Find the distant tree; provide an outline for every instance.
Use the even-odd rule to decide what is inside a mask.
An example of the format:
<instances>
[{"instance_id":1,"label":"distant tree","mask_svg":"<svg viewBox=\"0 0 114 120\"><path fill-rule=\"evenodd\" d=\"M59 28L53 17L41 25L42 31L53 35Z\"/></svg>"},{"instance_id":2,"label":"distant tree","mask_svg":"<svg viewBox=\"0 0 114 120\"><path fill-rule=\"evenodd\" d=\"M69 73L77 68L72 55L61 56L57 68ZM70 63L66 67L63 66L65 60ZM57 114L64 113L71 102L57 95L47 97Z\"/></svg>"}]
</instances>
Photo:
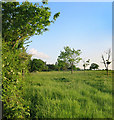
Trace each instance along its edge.
<instances>
[{"instance_id":1,"label":"distant tree","mask_svg":"<svg viewBox=\"0 0 114 120\"><path fill-rule=\"evenodd\" d=\"M40 59L32 59L34 60L30 60L29 66L31 66L29 68L30 72L37 71L42 71L46 69L47 69L46 64L45 62Z\"/></svg>"},{"instance_id":2,"label":"distant tree","mask_svg":"<svg viewBox=\"0 0 114 120\"><path fill-rule=\"evenodd\" d=\"M108 66L110 65L111 61L110 60L111 54L111 50L110 49L106 52L107 56L107 57L106 61L103 55L102 54L102 58L105 68L107 69L105 69L107 72L107 77L108 75Z\"/></svg>"},{"instance_id":3,"label":"distant tree","mask_svg":"<svg viewBox=\"0 0 114 120\"><path fill-rule=\"evenodd\" d=\"M95 63L92 63L90 67L90 70L94 69L94 70L99 68L99 65Z\"/></svg>"},{"instance_id":4,"label":"distant tree","mask_svg":"<svg viewBox=\"0 0 114 120\"><path fill-rule=\"evenodd\" d=\"M82 70L78 67L76 67L76 70L78 71Z\"/></svg>"},{"instance_id":5,"label":"distant tree","mask_svg":"<svg viewBox=\"0 0 114 120\"><path fill-rule=\"evenodd\" d=\"M59 59L58 59L57 60L58 70L67 70L69 65L67 65L69 64L64 61Z\"/></svg>"},{"instance_id":6,"label":"distant tree","mask_svg":"<svg viewBox=\"0 0 114 120\"><path fill-rule=\"evenodd\" d=\"M73 70L77 70L76 66L74 64L73 66ZM67 68L69 69L67 70L72 70L72 66L71 66Z\"/></svg>"},{"instance_id":7,"label":"distant tree","mask_svg":"<svg viewBox=\"0 0 114 120\"><path fill-rule=\"evenodd\" d=\"M84 69L85 72L85 68L90 64L90 59L86 60L88 61L83 60L83 64L84 63L83 65Z\"/></svg>"},{"instance_id":8,"label":"distant tree","mask_svg":"<svg viewBox=\"0 0 114 120\"><path fill-rule=\"evenodd\" d=\"M56 61L55 66L55 70L58 71L59 69L58 63Z\"/></svg>"},{"instance_id":9,"label":"distant tree","mask_svg":"<svg viewBox=\"0 0 114 120\"><path fill-rule=\"evenodd\" d=\"M77 51L73 48L72 50L69 46L65 46L67 47L64 47L64 51L61 51L60 56L58 56L58 59L64 61L66 63L68 63L71 68L71 75L73 72L73 65L79 63L79 62L82 58L79 57L81 53L81 50L77 50Z\"/></svg>"},{"instance_id":10,"label":"distant tree","mask_svg":"<svg viewBox=\"0 0 114 120\"><path fill-rule=\"evenodd\" d=\"M57 70L57 66L53 64L47 64L48 68L48 71L56 71Z\"/></svg>"}]
</instances>

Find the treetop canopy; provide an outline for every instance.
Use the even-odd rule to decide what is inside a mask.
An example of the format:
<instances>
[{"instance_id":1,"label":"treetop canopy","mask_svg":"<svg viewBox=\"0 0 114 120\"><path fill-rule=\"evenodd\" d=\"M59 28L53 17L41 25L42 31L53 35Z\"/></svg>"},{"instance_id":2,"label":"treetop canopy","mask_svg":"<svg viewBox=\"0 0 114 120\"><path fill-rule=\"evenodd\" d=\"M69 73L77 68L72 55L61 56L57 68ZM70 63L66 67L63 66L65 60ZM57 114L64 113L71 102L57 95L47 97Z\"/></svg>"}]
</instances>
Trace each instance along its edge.
<instances>
[{"instance_id":1,"label":"treetop canopy","mask_svg":"<svg viewBox=\"0 0 114 120\"><path fill-rule=\"evenodd\" d=\"M2 29L2 37L5 42L10 42L10 46L14 48L15 46L16 48L20 45L18 44L22 44L23 46L23 42L24 42L30 38L30 36L42 34L44 32L48 30L47 26L48 26L55 21L58 16L59 16L60 12L59 12L54 15L52 20L50 20L51 13L50 8L44 6L44 4L40 5L37 3L34 4L27 1L26 2L22 2L22 4L21 4L18 2L3 2L2 5L2 20L3 18L2 24L3 28Z\"/></svg>"}]
</instances>

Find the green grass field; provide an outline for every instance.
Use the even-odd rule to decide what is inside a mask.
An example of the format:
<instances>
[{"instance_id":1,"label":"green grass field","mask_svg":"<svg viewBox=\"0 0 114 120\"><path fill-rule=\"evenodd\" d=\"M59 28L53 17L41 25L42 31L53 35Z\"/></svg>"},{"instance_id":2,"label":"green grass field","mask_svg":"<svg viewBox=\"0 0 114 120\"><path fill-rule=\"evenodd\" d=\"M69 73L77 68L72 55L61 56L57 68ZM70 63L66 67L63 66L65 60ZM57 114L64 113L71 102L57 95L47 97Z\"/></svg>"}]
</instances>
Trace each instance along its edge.
<instances>
[{"instance_id":1,"label":"green grass field","mask_svg":"<svg viewBox=\"0 0 114 120\"><path fill-rule=\"evenodd\" d=\"M28 75L26 78L26 85L24 88L24 92L23 96L26 102L26 105L29 105L30 109L31 118L112 118L112 75L110 70L109 76L106 75L106 71L84 71L75 71L74 74L70 74L70 72L65 72L61 71L63 72L45 72L31 73L29 77Z\"/></svg>"}]
</instances>

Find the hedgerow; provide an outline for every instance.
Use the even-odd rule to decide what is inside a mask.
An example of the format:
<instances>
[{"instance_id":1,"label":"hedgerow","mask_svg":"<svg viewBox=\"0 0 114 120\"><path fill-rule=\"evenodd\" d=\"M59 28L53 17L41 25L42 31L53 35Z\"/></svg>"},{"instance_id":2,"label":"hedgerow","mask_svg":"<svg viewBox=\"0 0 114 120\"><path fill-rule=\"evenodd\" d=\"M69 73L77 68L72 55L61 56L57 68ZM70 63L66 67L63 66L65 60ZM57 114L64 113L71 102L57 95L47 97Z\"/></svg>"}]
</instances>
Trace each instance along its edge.
<instances>
[{"instance_id":1,"label":"hedgerow","mask_svg":"<svg viewBox=\"0 0 114 120\"><path fill-rule=\"evenodd\" d=\"M24 53L19 50L14 50L16 51L10 50L9 51L7 44L3 43L2 49L4 54L2 56L2 62L3 60L2 67L2 86L3 104L4 104L3 109L3 118L20 118L29 117L30 115L29 110L29 106L27 106L24 104L24 100L21 96L22 92L21 92L23 88L24 84L24 77L22 73L23 69L26 75L27 71L27 65L29 57L29 54L27 59L23 61L22 62L20 55Z\"/></svg>"},{"instance_id":2,"label":"hedgerow","mask_svg":"<svg viewBox=\"0 0 114 120\"><path fill-rule=\"evenodd\" d=\"M7 119L22 118L30 118L31 116L29 107L23 97L23 88L25 84L25 80L24 76L28 73L28 62L30 61L31 55L28 55L26 51L29 41L30 43L29 38L34 35L39 35L48 30L47 26L54 22L59 15L61 13L56 13L53 18L53 20L50 20L51 12L49 7L44 6L46 2L42 1L43 5L39 5L38 3L34 3L34 4L27 1L22 3L16 2L2 2L2 91L3 111L3 118Z\"/></svg>"}]
</instances>

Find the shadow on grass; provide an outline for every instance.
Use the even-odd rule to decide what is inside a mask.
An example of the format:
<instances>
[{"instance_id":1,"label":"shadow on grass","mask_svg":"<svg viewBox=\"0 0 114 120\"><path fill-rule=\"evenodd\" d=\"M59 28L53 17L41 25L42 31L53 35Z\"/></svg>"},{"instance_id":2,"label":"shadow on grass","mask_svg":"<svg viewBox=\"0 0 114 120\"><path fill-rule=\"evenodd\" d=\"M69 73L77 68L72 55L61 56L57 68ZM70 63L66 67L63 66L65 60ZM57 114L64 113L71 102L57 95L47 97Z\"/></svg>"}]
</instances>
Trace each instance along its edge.
<instances>
[{"instance_id":1,"label":"shadow on grass","mask_svg":"<svg viewBox=\"0 0 114 120\"><path fill-rule=\"evenodd\" d=\"M69 82L71 81L67 78L63 77L59 78L53 78L54 80L62 82Z\"/></svg>"}]
</instances>

